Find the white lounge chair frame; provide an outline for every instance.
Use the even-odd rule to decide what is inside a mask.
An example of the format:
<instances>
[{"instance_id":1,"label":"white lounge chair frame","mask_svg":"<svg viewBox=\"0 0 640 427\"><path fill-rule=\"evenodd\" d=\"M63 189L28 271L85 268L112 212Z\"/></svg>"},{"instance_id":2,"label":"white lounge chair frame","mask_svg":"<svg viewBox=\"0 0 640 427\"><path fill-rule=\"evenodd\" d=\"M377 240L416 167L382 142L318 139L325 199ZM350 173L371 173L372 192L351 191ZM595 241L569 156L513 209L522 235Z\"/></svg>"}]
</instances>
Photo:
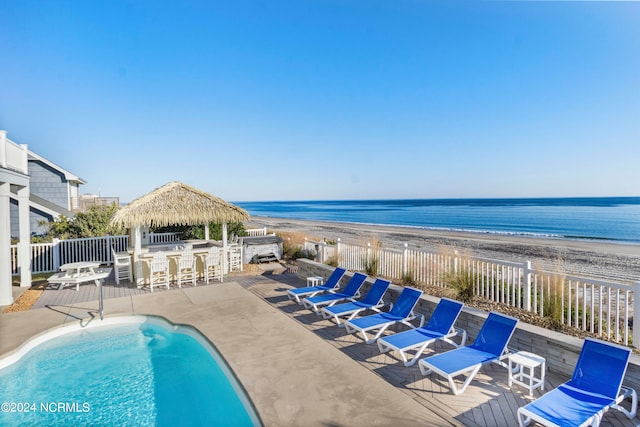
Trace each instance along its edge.
<instances>
[{"instance_id":1,"label":"white lounge chair frame","mask_svg":"<svg viewBox=\"0 0 640 427\"><path fill-rule=\"evenodd\" d=\"M466 344L467 334L464 329L451 326L448 333L443 335L437 335L437 333L430 337L426 337L421 341L402 347L397 346L387 341L382 337L377 340L378 347L381 353L385 353L393 350L399 354L405 366L413 366L419 359L428 346L437 341L443 341L448 343L457 348ZM399 334L403 334L410 333L419 329L418 327L407 331L399 332ZM456 343L452 338L460 337L460 343ZM442 297L441 301L453 301ZM424 331L429 333L429 330Z\"/></svg>"},{"instance_id":2,"label":"white lounge chair frame","mask_svg":"<svg viewBox=\"0 0 640 427\"><path fill-rule=\"evenodd\" d=\"M415 313L414 309L419 299L418 297L407 316L401 319L395 319L389 318L387 322L382 322L364 327L356 325L350 321L345 322L345 328L348 333L354 333L359 332L366 344L372 344L392 325L400 323L404 324L412 328L416 327L409 322L420 318L419 327L423 327L425 319L423 315L419 313ZM382 312L371 315L374 316L383 315L387 314L391 315L393 312L393 305L392 303L389 312ZM402 290L409 290L417 292L421 295L423 291L410 287L406 287ZM371 331L376 330L378 331L370 336L367 332ZM396 302L397 303L402 297L402 292Z\"/></svg>"},{"instance_id":3,"label":"white lounge chair frame","mask_svg":"<svg viewBox=\"0 0 640 427\"><path fill-rule=\"evenodd\" d=\"M447 379L451 389L454 395L460 395L465 391L482 366L488 363L495 363L508 369L508 365L503 361L509 356L510 351L507 345L511 338L515 330L515 325L505 344L504 348L499 356L491 358L483 362L465 366L456 371L450 372L442 370L429 362L430 357L423 358L418 362L421 373L426 376L433 372ZM477 337L469 350L467 346L460 347L432 357L447 355L455 358L456 352L477 351L473 347L479 338ZM512 317L491 312L487 320L494 316L498 316L513 321L517 325L518 320ZM460 386L457 385L455 379L459 376L466 376ZM480 335L484 329L484 324L479 334ZM487 355L492 354L487 352Z\"/></svg>"},{"instance_id":4,"label":"white lounge chair frame","mask_svg":"<svg viewBox=\"0 0 640 427\"><path fill-rule=\"evenodd\" d=\"M621 374L617 395L611 404L604 406L581 424L577 427L591 426L595 427L599 426L606 412L610 409L615 409L623 413L627 418L631 419L635 418L637 411L638 398L637 393L633 388L627 387L621 384L626 372L626 365L624 370ZM535 405L536 401L518 409L517 414L519 426L522 427L529 425L532 420L542 425L550 427L560 427L558 424L551 420L544 418L533 412L529 409L529 405ZM606 396L571 386L570 382L564 383L555 389L548 392L539 399L545 398L550 399L558 392L558 388L563 387L575 394L575 396L580 395L599 398L606 400L612 399L612 393ZM585 344L589 344L588 341L598 344L603 344L612 348L620 354L622 354L626 351L631 352L628 348L612 343L590 338L585 338ZM632 399L630 411L620 404L628 398ZM580 412L585 411L586 406L579 408ZM576 370L581 369L577 365ZM580 356L578 363L580 363Z\"/></svg>"},{"instance_id":5,"label":"white lounge chair frame","mask_svg":"<svg viewBox=\"0 0 640 427\"><path fill-rule=\"evenodd\" d=\"M323 292L335 292L335 290L339 288L340 283L346 272L346 270L341 268L336 268L329 278L327 280L324 285L314 286L309 286L301 288L297 288L291 289L286 292L288 299L294 301L300 305L302 305L301 297L311 297ZM335 282L330 283L334 277L335 277ZM336 276L332 275L336 274Z\"/></svg>"},{"instance_id":6,"label":"white lounge chair frame","mask_svg":"<svg viewBox=\"0 0 640 427\"><path fill-rule=\"evenodd\" d=\"M331 308L323 307L320 311L320 313L324 319L333 319L340 328L344 328L344 323L340 321L340 317L349 316L344 320L347 322L353 319L359 314L366 310L371 310L379 313L381 308L386 304L382 298L389 287L390 283L389 280L377 278L367 293L362 301L354 301L347 303L332 306ZM376 294L371 295L371 291L376 287L384 287L379 290L380 294L379 299ZM336 310L342 306L350 308L348 309ZM366 303L368 299L371 299L370 303Z\"/></svg>"},{"instance_id":7,"label":"white lounge chair frame","mask_svg":"<svg viewBox=\"0 0 640 427\"><path fill-rule=\"evenodd\" d=\"M310 296L303 299L302 303L304 307L315 312L320 316L319 310L323 307L329 307L341 302L348 301L353 301L361 296L359 290L366 280L367 276L361 273L354 273L350 280L340 292L336 291L332 292L332 297L328 300L323 300L323 295L318 296L318 300L314 300L315 296ZM344 292L350 285L352 280L353 282L358 285L357 291L352 295L343 294Z\"/></svg>"}]
</instances>

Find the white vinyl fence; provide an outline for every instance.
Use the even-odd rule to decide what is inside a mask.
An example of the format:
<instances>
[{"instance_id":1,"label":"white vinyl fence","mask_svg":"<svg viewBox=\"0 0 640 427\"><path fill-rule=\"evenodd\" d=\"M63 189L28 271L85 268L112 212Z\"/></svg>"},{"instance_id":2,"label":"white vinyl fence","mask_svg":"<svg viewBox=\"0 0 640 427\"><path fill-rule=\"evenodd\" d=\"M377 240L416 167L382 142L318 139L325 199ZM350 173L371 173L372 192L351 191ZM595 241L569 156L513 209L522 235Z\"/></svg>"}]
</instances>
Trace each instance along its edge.
<instances>
[{"instance_id":1,"label":"white vinyl fence","mask_svg":"<svg viewBox=\"0 0 640 427\"><path fill-rule=\"evenodd\" d=\"M113 264L111 248L118 252L126 251L129 245L129 238L126 234L119 236L107 236L62 240L54 239L52 243L45 243L31 244L31 267L32 273L45 273L58 271L60 265L73 262L86 261L98 261L104 264ZM150 243L167 243L178 241L179 234L175 233L149 233ZM11 245L10 249L11 255L11 267L12 275L19 274L17 259L17 245Z\"/></svg>"},{"instance_id":2,"label":"white vinyl fence","mask_svg":"<svg viewBox=\"0 0 640 427\"><path fill-rule=\"evenodd\" d=\"M316 261L326 262L333 257L341 267L356 271L375 271L375 275L395 280L411 279L422 285L440 287L448 287L442 278L448 274L462 274L472 281L475 295L533 312L541 316L550 316L564 324L605 337L611 340L640 348L640 328L633 330L633 318L640 318L640 299L634 299L634 293L640 293L640 282L631 283L619 283L583 277L571 276L556 272L531 269L531 262L513 262L464 256L457 253L441 253L408 249L406 244L404 250L347 244L338 241L335 246L320 242L305 242L305 248L314 250L318 253Z\"/></svg>"},{"instance_id":3,"label":"white vinyl fence","mask_svg":"<svg viewBox=\"0 0 640 427\"><path fill-rule=\"evenodd\" d=\"M262 227L264 228L254 229L248 229L244 231L248 234L246 235L252 237L261 236L266 236L267 234L267 227Z\"/></svg>"},{"instance_id":4,"label":"white vinyl fence","mask_svg":"<svg viewBox=\"0 0 640 427\"><path fill-rule=\"evenodd\" d=\"M129 238L127 234L118 236L107 236L62 240L54 239L52 243L45 243L31 244L31 265L32 273L45 273L58 271L60 265L73 262L84 261L98 261L104 264L113 264L111 248L118 252L126 251L129 245ZM150 244L163 243L170 243L179 241L179 233L168 232L170 233L149 233ZM12 275L19 275L17 259L17 245L10 245L11 269ZM265 228L245 230L249 236L259 236L266 235L266 226Z\"/></svg>"}]
</instances>

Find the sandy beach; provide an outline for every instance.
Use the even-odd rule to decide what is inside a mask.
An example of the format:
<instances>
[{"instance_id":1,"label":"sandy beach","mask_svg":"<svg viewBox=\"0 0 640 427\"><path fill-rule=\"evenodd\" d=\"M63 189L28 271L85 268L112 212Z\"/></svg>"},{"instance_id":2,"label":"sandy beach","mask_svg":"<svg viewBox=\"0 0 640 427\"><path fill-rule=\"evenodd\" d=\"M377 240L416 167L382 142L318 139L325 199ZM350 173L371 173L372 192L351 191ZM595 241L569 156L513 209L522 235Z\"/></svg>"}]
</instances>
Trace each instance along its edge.
<instances>
[{"instance_id":1,"label":"sandy beach","mask_svg":"<svg viewBox=\"0 0 640 427\"><path fill-rule=\"evenodd\" d=\"M250 222L245 223L247 228L267 227L268 232L290 232L301 233L312 239L340 240L347 243L363 244L369 241L379 241L383 247L402 248L406 242L409 248L434 251L452 248L472 256L499 260L520 261L530 260L538 268L554 271L563 271L569 275L597 278L628 283L640 281L640 245L584 240L577 240L494 234L463 232L404 227L374 225L264 217L252 217Z\"/></svg>"}]
</instances>

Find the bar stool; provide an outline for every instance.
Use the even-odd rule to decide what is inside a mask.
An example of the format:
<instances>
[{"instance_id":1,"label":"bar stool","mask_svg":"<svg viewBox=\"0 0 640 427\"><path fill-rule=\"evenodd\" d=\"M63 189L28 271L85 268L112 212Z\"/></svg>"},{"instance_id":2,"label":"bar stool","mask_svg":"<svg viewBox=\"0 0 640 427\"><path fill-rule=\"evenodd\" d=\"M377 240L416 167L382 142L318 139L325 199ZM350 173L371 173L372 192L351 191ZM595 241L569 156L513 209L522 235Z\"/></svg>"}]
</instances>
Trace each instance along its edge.
<instances>
[{"instance_id":1,"label":"bar stool","mask_svg":"<svg viewBox=\"0 0 640 427\"><path fill-rule=\"evenodd\" d=\"M243 271L242 258L242 249L239 245L234 245L229 247L228 252L229 272L236 271Z\"/></svg>"},{"instance_id":2,"label":"bar stool","mask_svg":"<svg viewBox=\"0 0 640 427\"><path fill-rule=\"evenodd\" d=\"M131 257L128 252L115 252L115 248L111 248L112 254L114 273L116 284L119 285L121 280L128 280L130 283L133 279Z\"/></svg>"},{"instance_id":3,"label":"bar stool","mask_svg":"<svg viewBox=\"0 0 640 427\"><path fill-rule=\"evenodd\" d=\"M170 288L169 283L170 278L169 273L169 261L164 253L156 253L151 261L150 266L150 289L152 293L154 286L158 286L165 285L168 290Z\"/></svg>"},{"instance_id":4,"label":"bar stool","mask_svg":"<svg viewBox=\"0 0 640 427\"><path fill-rule=\"evenodd\" d=\"M221 283L223 280L223 268L222 264L223 256L222 258L221 248L214 247L210 248L205 259L204 267L205 279L206 283L208 284L211 278L218 279Z\"/></svg>"},{"instance_id":5,"label":"bar stool","mask_svg":"<svg viewBox=\"0 0 640 427\"><path fill-rule=\"evenodd\" d=\"M177 284L180 289L182 284L190 282L196 287L196 259L191 249L187 247L182 253L178 259L177 278Z\"/></svg>"}]
</instances>

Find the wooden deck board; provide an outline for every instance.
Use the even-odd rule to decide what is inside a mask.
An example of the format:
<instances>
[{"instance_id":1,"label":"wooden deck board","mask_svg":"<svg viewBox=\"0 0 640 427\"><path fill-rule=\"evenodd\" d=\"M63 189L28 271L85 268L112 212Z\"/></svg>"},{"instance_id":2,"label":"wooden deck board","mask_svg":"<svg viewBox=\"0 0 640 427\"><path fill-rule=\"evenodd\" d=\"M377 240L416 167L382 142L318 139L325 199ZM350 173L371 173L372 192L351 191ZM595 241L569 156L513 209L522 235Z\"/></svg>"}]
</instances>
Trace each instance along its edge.
<instances>
[{"instance_id":1,"label":"wooden deck board","mask_svg":"<svg viewBox=\"0 0 640 427\"><path fill-rule=\"evenodd\" d=\"M534 391L533 397L529 397L527 389L515 385L509 388L507 371L504 367L494 364L484 366L462 395L454 396L449 389L448 382L434 374L425 377L421 375L418 366L405 367L400 359L389 353L380 354L376 344L366 345L360 336L347 334L344 328L338 328L334 323L316 316L311 317L305 314L305 309L296 310L292 313L290 306L294 304L285 298L278 299L272 293L266 294L254 289L257 294L295 319L364 366L376 373L417 401L444 417L466 426L517 426L517 409L545 393L538 389ZM612 410L606 413L600 426L617 427L630 427L640 424L640 418L629 420L621 412ZM550 390L568 379L552 372L547 372L547 383L544 390ZM453 348L448 344L440 342L435 350L428 350L427 355L434 351L441 352ZM402 330L407 327L400 326L394 330ZM303 281L298 281L296 286L301 286Z\"/></svg>"}]
</instances>

